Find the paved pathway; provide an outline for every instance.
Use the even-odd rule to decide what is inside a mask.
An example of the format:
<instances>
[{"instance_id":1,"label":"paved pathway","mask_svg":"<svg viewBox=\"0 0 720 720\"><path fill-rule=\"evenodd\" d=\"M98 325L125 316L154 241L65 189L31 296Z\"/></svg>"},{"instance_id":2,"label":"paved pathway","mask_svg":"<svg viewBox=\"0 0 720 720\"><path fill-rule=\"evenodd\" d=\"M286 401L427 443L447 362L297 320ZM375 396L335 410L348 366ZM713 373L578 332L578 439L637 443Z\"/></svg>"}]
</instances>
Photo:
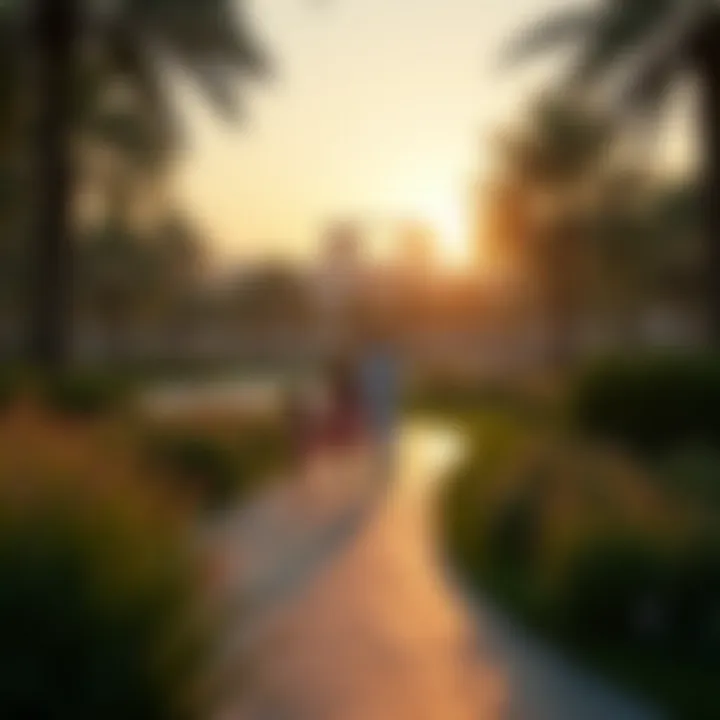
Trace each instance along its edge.
<instances>
[{"instance_id":1,"label":"paved pathway","mask_svg":"<svg viewBox=\"0 0 720 720\"><path fill-rule=\"evenodd\" d=\"M218 720L574 720L643 720L657 717L578 672L532 642L488 608L467 603L444 574L434 542L428 501L433 485L461 451L456 438L433 429L413 428L403 437L399 481L381 498L355 482L352 492L335 493L333 501L308 522L307 513L282 491L240 518L231 519L212 542L226 560L223 593L236 603L239 626L230 634L223 664L231 691Z\"/></svg>"}]
</instances>

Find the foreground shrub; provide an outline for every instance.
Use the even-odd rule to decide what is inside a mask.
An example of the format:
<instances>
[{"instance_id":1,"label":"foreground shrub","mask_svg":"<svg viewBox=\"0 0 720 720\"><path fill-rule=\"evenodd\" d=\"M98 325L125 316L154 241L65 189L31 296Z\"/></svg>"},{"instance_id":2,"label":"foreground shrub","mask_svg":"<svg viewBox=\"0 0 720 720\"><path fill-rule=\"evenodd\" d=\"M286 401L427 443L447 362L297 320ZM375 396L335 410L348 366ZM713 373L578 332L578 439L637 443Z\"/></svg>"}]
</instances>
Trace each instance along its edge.
<instances>
[{"instance_id":1,"label":"foreground shrub","mask_svg":"<svg viewBox=\"0 0 720 720\"><path fill-rule=\"evenodd\" d=\"M485 540L485 534L498 503L491 497L497 494L498 486L493 482L506 464L509 456L518 450L518 432L513 424L500 421L490 421L486 418L477 429L478 439L471 430L468 440L471 446L469 455L445 485L440 504L443 529L453 555L460 558L465 566L482 565L493 550Z\"/></svg>"},{"instance_id":2,"label":"foreground shrub","mask_svg":"<svg viewBox=\"0 0 720 720\"><path fill-rule=\"evenodd\" d=\"M552 401L544 388L531 385L527 383L460 379L452 377L438 377L423 380L406 394L405 404L411 411L433 415L469 417L495 410L510 410L517 415L532 417L538 416L549 417L556 411Z\"/></svg>"},{"instance_id":3,"label":"foreground shrub","mask_svg":"<svg viewBox=\"0 0 720 720\"><path fill-rule=\"evenodd\" d=\"M671 653L679 660L704 660L716 657L720 650L720 548L714 539L697 540L676 553L671 553L656 542L640 539L608 536L601 538L578 553L569 567L562 589L558 594L556 607L565 630L577 638L601 645L632 646Z\"/></svg>"},{"instance_id":4,"label":"foreground shrub","mask_svg":"<svg viewBox=\"0 0 720 720\"><path fill-rule=\"evenodd\" d=\"M622 454L592 447L537 424L525 424L516 418L486 416L484 424L468 433L471 450L465 463L449 478L443 490L441 527L451 559L471 585L489 594L530 627L562 643L614 676L654 695L676 717L719 718L716 684L720 646L720 537L717 530L717 503L695 502L703 493L681 495L675 483L669 485ZM709 460L699 463L704 474Z\"/></svg>"},{"instance_id":5,"label":"foreground shrub","mask_svg":"<svg viewBox=\"0 0 720 720\"><path fill-rule=\"evenodd\" d=\"M279 422L269 421L259 421L247 425L238 432L237 441L237 459L244 479L243 488L247 493L257 485L267 480L267 475L275 472L286 465L289 459L289 453L290 443L285 430Z\"/></svg>"},{"instance_id":6,"label":"foreground shrub","mask_svg":"<svg viewBox=\"0 0 720 720\"><path fill-rule=\"evenodd\" d=\"M150 440L148 447L149 456L153 464L173 478L180 482L182 491L199 498L205 504L211 507L220 507L228 503L235 494L241 482L240 472L234 451L221 441L210 437L184 432L176 434L169 433L158 435Z\"/></svg>"},{"instance_id":7,"label":"foreground shrub","mask_svg":"<svg viewBox=\"0 0 720 720\"><path fill-rule=\"evenodd\" d=\"M119 376L81 373L67 373L45 378L39 382L43 402L52 410L63 414L84 416L101 414L117 409L126 397L129 390L128 384Z\"/></svg>"},{"instance_id":8,"label":"foreground shrub","mask_svg":"<svg viewBox=\"0 0 720 720\"><path fill-rule=\"evenodd\" d=\"M269 424L253 424L220 433L212 428L192 427L169 428L151 433L146 444L148 457L152 465L171 481L180 483L180 490L198 498L211 509L221 508L239 497L249 493L257 486L267 480L267 476L280 466L286 454L286 442L277 426Z\"/></svg>"},{"instance_id":9,"label":"foreground shrub","mask_svg":"<svg viewBox=\"0 0 720 720\"><path fill-rule=\"evenodd\" d=\"M0 717L15 720L26 718L56 720L179 720L199 717L199 694L205 645L196 615L194 572L176 537L117 497L97 504L77 495L72 496L34 498L30 507L1 507L0 525Z\"/></svg>"},{"instance_id":10,"label":"foreground shrub","mask_svg":"<svg viewBox=\"0 0 720 720\"><path fill-rule=\"evenodd\" d=\"M608 534L578 549L567 569L557 596L554 609L556 621L564 631L581 640L596 643L622 645L637 642L659 642L668 638L673 607L673 579L669 559L657 546L642 539Z\"/></svg>"},{"instance_id":11,"label":"foreground shrub","mask_svg":"<svg viewBox=\"0 0 720 720\"><path fill-rule=\"evenodd\" d=\"M21 375L18 370L7 368L0 368L0 414L10 408L19 395L22 386Z\"/></svg>"},{"instance_id":12,"label":"foreground shrub","mask_svg":"<svg viewBox=\"0 0 720 720\"><path fill-rule=\"evenodd\" d=\"M686 549L677 564L674 573L675 604L673 622L674 642L681 653L717 662L720 652L720 543L716 537L698 539Z\"/></svg>"},{"instance_id":13,"label":"foreground shrub","mask_svg":"<svg viewBox=\"0 0 720 720\"><path fill-rule=\"evenodd\" d=\"M629 360L612 360L597 364L585 372L574 389L572 401L572 417L581 429L626 445L636 451L655 453L691 443L720 447L720 358L713 356L668 356Z\"/></svg>"},{"instance_id":14,"label":"foreground shrub","mask_svg":"<svg viewBox=\"0 0 720 720\"><path fill-rule=\"evenodd\" d=\"M720 508L720 447L714 448L707 446L688 445L679 449L668 457L662 468L662 477L668 481L670 487L687 497L695 499L711 510Z\"/></svg>"}]
</instances>

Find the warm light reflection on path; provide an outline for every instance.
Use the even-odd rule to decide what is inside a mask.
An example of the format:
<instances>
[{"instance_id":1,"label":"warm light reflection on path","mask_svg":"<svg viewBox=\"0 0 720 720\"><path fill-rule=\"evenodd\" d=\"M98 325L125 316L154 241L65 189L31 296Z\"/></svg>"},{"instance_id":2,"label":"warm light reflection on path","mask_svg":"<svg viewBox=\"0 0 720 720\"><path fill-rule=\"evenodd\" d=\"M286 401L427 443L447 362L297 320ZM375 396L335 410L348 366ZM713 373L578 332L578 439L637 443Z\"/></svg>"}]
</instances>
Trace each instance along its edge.
<instances>
[{"instance_id":1,"label":"warm light reflection on path","mask_svg":"<svg viewBox=\"0 0 720 720\"><path fill-rule=\"evenodd\" d=\"M252 619L252 637L243 646L243 656L229 662L229 678L243 678L235 687L238 698L227 705L221 720L467 720L511 718L519 720L633 720L647 717L537 649L488 611L470 608L449 582L438 557L431 523L430 500L437 481L462 452L461 438L438 429L417 426L403 433L399 478L387 496L375 506L351 536L336 544L330 558L313 574L308 566L308 583L296 587L285 603L271 604ZM290 532L288 517L281 524Z\"/></svg>"}]
</instances>

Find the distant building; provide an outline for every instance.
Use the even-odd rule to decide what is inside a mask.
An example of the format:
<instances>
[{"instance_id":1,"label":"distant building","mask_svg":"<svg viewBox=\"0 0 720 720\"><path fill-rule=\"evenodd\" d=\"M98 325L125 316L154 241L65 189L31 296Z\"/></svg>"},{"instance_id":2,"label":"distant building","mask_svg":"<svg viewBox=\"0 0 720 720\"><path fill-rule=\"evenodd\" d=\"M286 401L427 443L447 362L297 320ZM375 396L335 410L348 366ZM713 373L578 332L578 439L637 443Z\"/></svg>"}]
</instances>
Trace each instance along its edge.
<instances>
[{"instance_id":1,"label":"distant building","mask_svg":"<svg viewBox=\"0 0 720 720\"><path fill-rule=\"evenodd\" d=\"M322 254L324 264L338 272L354 271L360 263L363 249L363 234L358 224L351 221L333 223L326 231L322 239Z\"/></svg>"},{"instance_id":2,"label":"distant building","mask_svg":"<svg viewBox=\"0 0 720 720\"><path fill-rule=\"evenodd\" d=\"M316 276L316 296L327 331L332 337L336 337L345 330L348 318L358 301L362 288L365 271L364 238L361 228L358 224L346 221L332 224L321 239L321 254Z\"/></svg>"},{"instance_id":3,"label":"distant building","mask_svg":"<svg viewBox=\"0 0 720 720\"><path fill-rule=\"evenodd\" d=\"M429 226L419 222L409 222L401 226L397 238L397 257L399 266L403 269L412 273L427 274L435 265L437 261L437 238L433 229Z\"/></svg>"}]
</instances>

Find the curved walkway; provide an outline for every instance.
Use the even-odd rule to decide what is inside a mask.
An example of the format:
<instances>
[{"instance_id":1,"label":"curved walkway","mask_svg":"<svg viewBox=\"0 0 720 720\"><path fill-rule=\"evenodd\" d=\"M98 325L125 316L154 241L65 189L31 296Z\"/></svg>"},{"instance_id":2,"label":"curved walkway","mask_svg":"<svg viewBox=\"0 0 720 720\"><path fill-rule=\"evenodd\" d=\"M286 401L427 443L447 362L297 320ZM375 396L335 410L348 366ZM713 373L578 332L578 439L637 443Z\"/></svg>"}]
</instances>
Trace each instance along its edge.
<instances>
[{"instance_id":1,"label":"curved walkway","mask_svg":"<svg viewBox=\"0 0 720 720\"><path fill-rule=\"evenodd\" d=\"M230 560L224 591L239 607L237 632L229 637L224 667L231 692L218 720L526 720L643 720L658 717L579 672L528 639L488 608L469 604L448 580L437 557L429 501L433 485L462 451L456 437L436 429L417 427L405 432L401 446L400 476L388 495L374 501L359 483L345 485L354 491L340 495L309 523L306 512L280 494L241 518L232 519L215 541L217 551Z\"/></svg>"}]
</instances>

